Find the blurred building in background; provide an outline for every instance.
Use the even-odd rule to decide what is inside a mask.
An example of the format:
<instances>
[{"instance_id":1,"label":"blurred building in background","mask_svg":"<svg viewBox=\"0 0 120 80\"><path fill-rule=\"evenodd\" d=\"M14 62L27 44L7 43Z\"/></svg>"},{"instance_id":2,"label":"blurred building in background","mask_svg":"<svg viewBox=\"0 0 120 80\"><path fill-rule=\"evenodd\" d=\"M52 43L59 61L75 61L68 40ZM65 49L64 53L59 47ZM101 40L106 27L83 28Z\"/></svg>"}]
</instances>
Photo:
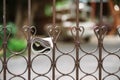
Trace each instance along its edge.
<instances>
[{"instance_id":1,"label":"blurred building in background","mask_svg":"<svg viewBox=\"0 0 120 80\"><path fill-rule=\"evenodd\" d=\"M52 1L50 0L32 0L32 7L31 12L32 14L31 19L32 23L37 29L37 35L42 35L46 34L46 25L48 25L52 24ZM27 11L28 11L27 5L27 0L8 0L7 3L7 22L11 22L15 23L19 30L20 29L23 27L23 26L28 24L28 15ZM75 14L76 7L74 2L76 2L73 0L57 0L56 3L56 14L57 12L56 20L56 24L63 28L70 27L74 26L75 24L75 20L76 12ZM109 28L109 34L114 34L116 30L116 27L120 25L120 1L118 0L103 0L104 4L103 3L104 10L103 8L103 13L104 19L103 17L104 25ZM79 21L83 23L84 22L92 22L92 28L95 25L99 25L99 13L100 15L99 8L100 0L79 0L79 8L80 10ZM1 18L0 19L0 23L2 24L2 5L3 5L1 0L0 5L0 14ZM19 32L17 33L19 33L18 35L21 33ZM81 25L84 26L86 25ZM87 33L89 34L88 31Z\"/></svg>"}]
</instances>

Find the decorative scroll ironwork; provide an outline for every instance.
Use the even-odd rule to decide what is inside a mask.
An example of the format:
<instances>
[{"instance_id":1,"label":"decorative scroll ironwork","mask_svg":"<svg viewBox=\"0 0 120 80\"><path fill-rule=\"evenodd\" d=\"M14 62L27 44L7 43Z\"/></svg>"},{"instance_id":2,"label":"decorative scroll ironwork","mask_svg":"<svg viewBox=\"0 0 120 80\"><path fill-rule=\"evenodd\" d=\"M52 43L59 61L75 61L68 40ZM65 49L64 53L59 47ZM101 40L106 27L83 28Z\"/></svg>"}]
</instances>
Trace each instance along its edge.
<instances>
[{"instance_id":1,"label":"decorative scroll ironwork","mask_svg":"<svg viewBox=\"0 0 120 80\"><path fill-rule=\"evenodd\" d=\"M8 32L8 27L6 27L6 0L3 0L3 27L0 28L0 32L4 32L4 36L0 36L0 39L3 41L2 46L0 49L2 51L3 49L3 55L0 59L0 80L89 80L108 80L113 77L114 79L115 80L120 80L120 65L117 66L117 68L119 68L114 71L110 71L104 66L108 63L105 63L106 59L110 58L109 57L114 60L120 61L120 55L115 54L120 52L120 48L119 48L116 50L111 52L106 49L103 43L104 39L106 36L107 31L108 31L104 25L102 19L103 19L102 12L103 6L103 2L104 1L100 0L100 21L101 25L94 29L94 32L98 41L98 45L97 46L94 50L90 51L87 51L83 48L81 43L80 40L85 31L84 26L79 26L79 16L78 18L79 12L79 4L78 6L79 0L75 0L76 6L76 26L71 28L71 33L73 37L74 41L74 45L72 50L66 52L61 50L57 44L57 41L61 33L62 33L59 27L56 26L56 19L55 21L56 15L56 10L55 3L56 5L56 0L53 0L53 26L48 28L48 33L52 40L53 46L52 52L49 54L44 54L40 53L34 54L32 56L31 47L32 49L31 45L35 42L34 40L38 41L38 36L37 38L35 37L36 29L34 35L31 35L32 28L34 28L35 27L31 26L31 0L28 0L28 14L29 18L28 25L23 27L24 32L25 34L24 35L27 43L26 48L18 52L13 51L8 48L7 44L11 32ZM85 63L84 60L89 60L89 61L93 60L95 64L93 65L95 65L94 69L89 67L92 63ZM24 63L23 69L17 72L16 69L18 68L19 70L20 66ZM22 64L19 60L13 60L17 57L21 58L22 62ZM5 56L7 55L6 51L8 51L11 55L8 57ZM118 27L118 34L120 38L120 30ZM103 56L103 52L106 53L108 54L104 56ZM19 62L15 65L13 63L17 61ZM65 65L66 63L71 65L72 66ZM83 66L88 66L87 69ZM27 53L27 55L22 55L25 53ZM44 66L46 66L48 67L44 69ZM35 66L35 64L38 64L38 66ZM103 73L107 74L103 76ZM12 68L8 67L11 66L12 66ZM41 36L40 39L42 39ZM80 54L82 53L83 55ZM89 73L88 71L89 69Z\"/></svg>"}]
</instances>

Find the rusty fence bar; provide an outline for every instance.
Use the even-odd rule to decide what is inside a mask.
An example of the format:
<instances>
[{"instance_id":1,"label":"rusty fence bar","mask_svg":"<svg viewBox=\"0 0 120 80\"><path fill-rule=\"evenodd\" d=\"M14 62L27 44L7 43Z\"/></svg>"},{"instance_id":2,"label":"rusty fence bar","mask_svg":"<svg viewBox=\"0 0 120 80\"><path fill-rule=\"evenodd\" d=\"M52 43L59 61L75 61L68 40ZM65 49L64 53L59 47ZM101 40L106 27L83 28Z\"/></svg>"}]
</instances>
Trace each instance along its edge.
<instances>
[{"instance_id":1,"label":"rusty fence bar","mask_svg":"<svg viewBox=\"0 0 120 80\"><path fill-rule=\"evenodd\" d=\"M99 65L98 63L99 69L99 80L102 80L102 48L103 46L102 42L103 44L102 37L103 33L102 35L102 29L101 31L102 27L101 29L103 22L103 0L100 0L100 24L99 28L100 32L98 35L100 35L98 44L99 48L99 63L98 61Z\"/></svg>"},{"instance_id":2,"label":"rusty fence bar","mask_svg":"<svg viewBox=\"0 0 120 80\"><path fill-rule=\"evenodd\" d=\"M56 21L56 7L55 3L56 5L56 0L53 0L53 26L52 27L53 33L52 37L53 35L53 46L52 59L52 68L53 66L52 71L53 69L52 74L52 79L55 80L55 57L56 53L55 55L56 46L55 48L56 44L55 37L56 34L55 33Z\"/></svg>"},{"instance_id":3,"label":"rusty fence bar","mask_svg":"<svg viewBox=\"0 0 120 80\"><path fill-rule=\"evenodd\" d=\"M4 73L3 71L4 79L5 80L6 80L6 74L7 66L6 59L6 55L7 41L7 36L6 31L7 33L6 22L6 0L4 0L3 3L3 26L4 36L3 49L3 58L4 58L3 62L3 66L4 70L3 68Z\"/></svg>"},{"instance_id":4,"label":"rusty fence bar","mask_svg":"<svg viewBox=\"0 0 120 80\"><path fill-rule=\"evenodd\" d=\"M76 52L76 64L75 62L76 66L75 64L76 68L76 80L79 80L79 16L78 18L79 14L79 0L77 0L75 1L76 5L76 36L75 40Z\"/></svg>"},{"instance_id":5,"label":"rusty fence bar","mask_svg":"<svg viewBox=\"0 0 120 80\"><path fill-rule=\"evenodd\" d=\"M31 80L31 28L30 30L31 24L31 0L28 0L28 42L27 40L28 44L28 80Z\"/></svg>"}]
</instances>

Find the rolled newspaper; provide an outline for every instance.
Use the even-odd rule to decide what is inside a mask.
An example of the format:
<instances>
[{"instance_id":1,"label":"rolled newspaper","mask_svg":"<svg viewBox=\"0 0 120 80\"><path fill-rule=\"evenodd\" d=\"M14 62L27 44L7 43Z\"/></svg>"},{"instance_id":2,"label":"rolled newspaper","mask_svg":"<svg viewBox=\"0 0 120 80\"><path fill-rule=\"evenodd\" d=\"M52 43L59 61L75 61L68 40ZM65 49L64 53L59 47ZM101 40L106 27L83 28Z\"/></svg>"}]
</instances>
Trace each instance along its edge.
<instances>
[{"instance_id":1,"label":"rolled newspaper","mask_svg":"<svg viewBox=\"0 0 120 80\"><path fill-rule=\"evenodd\" d=\"M36 54L41 54L39 53L44 54L48 54L52 51L53 45L52 38L50 37L44 38L38 37L34 37L32 40L31 44L31 48L32 52Z\"/></svg>"}]
</instances>

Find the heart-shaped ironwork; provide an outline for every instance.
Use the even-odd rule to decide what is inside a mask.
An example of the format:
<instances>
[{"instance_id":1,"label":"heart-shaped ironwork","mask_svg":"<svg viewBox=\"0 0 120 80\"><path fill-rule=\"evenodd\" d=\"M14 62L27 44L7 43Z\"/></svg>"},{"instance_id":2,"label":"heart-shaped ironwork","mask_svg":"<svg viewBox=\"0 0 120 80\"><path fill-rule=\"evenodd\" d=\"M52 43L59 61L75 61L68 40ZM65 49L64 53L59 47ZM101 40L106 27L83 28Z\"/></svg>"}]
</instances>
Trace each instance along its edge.
<instances>
[{"instance_id":1,"label":"heart-shaped ironwork","mask_svg":"<svg viewBox=\"0 0 120 80\"><path fill-rule=\"evenodd\" d=\"M71 29L71 33L74 39L75 41L76 39L76 37L80 37L81 38L83 36L84 32L84 27L82 26L78 27L72 27Z\"/></svg>"},{"instance_id":2,"label":"heart-shaped ironwork","mask_svg":"<svg viewBox=\"0 0 120 80\"><path fill-rule=\"evenodd\" d=\"M100 27L96 26L96 28L94 30L95 34L99 40L101 38L103 40L108 31L108 28L105 26Z\"/></svg>"},{"instance_id":3,"label":"heart-shaped ironwork","mask_svg":"<svg viewBox=\"0 0 120 80\"><path fill-rule=\"evenodd\" d=\"M29 36L30 37L28 34L30 31L30 35L33 36L35 36L36 32L37 31L35 26L32 26L30 27L26 25L24 26L23 27L23 32L25 36L25 37L27 40Z\"/></svg>"},{"instance_id":4,"label":"heart-shaped ironwork","mask_svg":"<svg viewBox=\"0 0 120 80\"><path fill-rule=\"evenodd\" d=\"M53 38L54 40L52 41L56 42L57 41L59 36L61 32L61 31L60 27L56 26L57 27L49 26L48 27L48 32L49 36Z\"/></svg>"}]
</instances>

